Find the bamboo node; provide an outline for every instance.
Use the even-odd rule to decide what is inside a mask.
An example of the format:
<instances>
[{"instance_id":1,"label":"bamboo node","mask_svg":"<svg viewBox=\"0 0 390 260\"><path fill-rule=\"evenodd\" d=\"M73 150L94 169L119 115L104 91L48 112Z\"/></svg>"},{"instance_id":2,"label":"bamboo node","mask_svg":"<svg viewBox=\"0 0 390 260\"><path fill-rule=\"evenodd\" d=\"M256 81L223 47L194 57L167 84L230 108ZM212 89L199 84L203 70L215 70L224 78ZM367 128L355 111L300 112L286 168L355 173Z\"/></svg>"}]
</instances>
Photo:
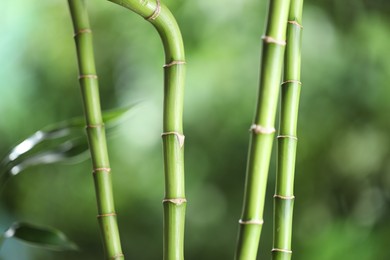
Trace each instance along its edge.
<instances>
[{"instance_id":1,"label":"bamboo node","mask_svg":"<svg viewBox=\"0 0 390 260\"><path fill-rule=\"evenodd\" d=\"M116 215L115 211L114 213L110 213L102 214L97 215L97 218L101 218L106 217L116 216Z\"/></svg>"},{"instance_id":2,"label":"bamboo node","mask_svg":"<svg viewBox=\"0 0 390 260\"><path fill-rule=\"evenodd\" d=\"M156 8L152 15L146 18L145 19L149 21L152 21L156 19L159 15L161 11L161 5L160 0L156 0Z\"/></svg>"},{"instance_id":3,"label":"bamboo node","mask_svg":"<svg viewBox=\"0 0 390 260\"><path fill-rule=\"evenodd\" d=\"M295 139L293 140L297 140L299 139L295 136L287 135L280 135L276 137L279 139L284 138Z\"/></svg>"},{"instance_id":4,"label":"bamboo node","mask_svg":"<svg viewBox=\"0 0 390 260\"><path fill-rule=\"evenodd\" d=\"M124 254L122 253L115 255L111 257L110 256L110 260L113 260L118 259L124 257Z\"/></svg>"},{"instance_id":5,"label":"bamboo node","mask_svg":"<svg viewBox=\"0 0 390 260\"><path fill-rule=\"evenodd\" d=\"M93 173L96 174L98 172L102 172L109 173L111 172L111 168L107 167L103 167L101 168L95 168L93 169Z\"/></svg>"},{"instance_id":6,"label":"bamboo node","mask_svg":"<svg viewBox=\"0 0 390 260\"><path fill-rule=\"evenodd\" d=\"M282 40L278 40L270 36L262 36L262 40L266 43L271 43L279 45L284 46L286 45L286 41Z\"/></svg>"},{"instance_id":7,"label":"bamboo node","mask_svg":"<svg viewBox=\"0 0 390 260\"><path fill-rule=\"evenodd\" d=\"M161 134L162 138L164 136L171 135L175 135L177 138L179 142L180 148L182 148L184 144L185 138L186 137L182 134L178 132L174 132L174 131L172 132L166 132Z\"/></svg>"},{"instance_id":8,"label":"bamboo node","mask_svg":"<svg viewBox=\"0 0 390 260\"><path fill-rule=\"evenodd\" d=\"M175 65L186 64L186 62L184 61L180 61L181 60L177 61L173 61L167 64L163 65L163 69L164 68L170 67Z\"/></svg>"},{"instance_id":9,"label":"bamboo node","mask_svg":"<svg viewBox=\"0 0 390 260\"><path fill-rule=\"evenodd\" d=\"M302 85L302 82L298 80L287 80L283 82L282 82L281 86L282 85L289 83L296 83L300 85Z\"/></svg>"},{"instance_id":10,"label":"bamboo node","mask_svg":"<svg viewBox=\"0 0 390 260\"><path fill-rule=\"evenodd\" d=\"M75 32L73 37L75 37L81 34L90 33L92 33L92 30L90 29L80 29L79 31Z\"/></svg>"},{"instance_id":11,"label":"bamboo node","mask_svg":"<svg viewBox=\"0 0 390 260\"><path fill-rule=\"evenodd\" d=\"M240 219L239 222L239 224L246 225L262 225L264 224L264 220L244 220Z\"/></svg>"},{"instance_id":12,"label":"bamboo node","mask_svg":"<svg viewBox=\"0 0 390 260\"><path fill-rule=\"evenodd\" d=\"M270 251L273 252L282 252L292 254L292 251L287 249L284 249L274 248Z\"/></svg>"},{"instance_id":13,"label":"bamboo node","mask_svg":"<svg viewBox=\"0 0 390 260\"><path fill-rule=\"evenodd\" d=\"M162 203L172 203L176 205L180 205L187 202L186 198L174 198L170 199L163 199Z\"/></svg>"},{"instance_id":14,"label":"bamboo node","mask_svg":"<svg viewBox=\"0 0 390 260\"><path fill-rule=\"evenodd\" d=\"M264 127L260 125L252 124L249 130L250 131L256 134L271 134L275 132L275 128L273 127Z\"/></svg>"},{"instance_id":15,"label":"bamboo node","mask_svg":"<svg viewBox=\"0 0 390 260\"><path fill-rule=\"evenodd\" d=\"M103 128L104 127L104 123L100 123L102 124L90 124L86 125L86 128Z\"/></svg>"},{"instance_id":16,"label":"bamboo node","mask_svg":"<svg viewBox=\"0 0 390 260\"><path fill-rule=\"evenodd\" d=\"M85 74L83 75L79 75L78 79L80 80L81 79L87 78L92 79L96 79L99 77L97 75L93 74Z\"/></svg>"},{"instance_id":17,"label":"bamboo node","mask_svg":"<svg viewBox=\"0 0 390 260\"><path fill-rule=\"evenodd\" d=\"M295 25L301 28L302 30L303 28L303 26L301 24L294 20L290 20L292 21L288 21L288 23Z\"/></svg>"},{"instance_id":18,"label":"bamboo node","mask_svg":"<svg viewBox=\"0 0 390 260\"><path fill-rule=\"evenodd\" d=\"M293 196L288 196L278 195L276 194L272 197L281 199L286 200L294 200L295 198L295 196L291 195Z\"/></svg>"}]
</instances>

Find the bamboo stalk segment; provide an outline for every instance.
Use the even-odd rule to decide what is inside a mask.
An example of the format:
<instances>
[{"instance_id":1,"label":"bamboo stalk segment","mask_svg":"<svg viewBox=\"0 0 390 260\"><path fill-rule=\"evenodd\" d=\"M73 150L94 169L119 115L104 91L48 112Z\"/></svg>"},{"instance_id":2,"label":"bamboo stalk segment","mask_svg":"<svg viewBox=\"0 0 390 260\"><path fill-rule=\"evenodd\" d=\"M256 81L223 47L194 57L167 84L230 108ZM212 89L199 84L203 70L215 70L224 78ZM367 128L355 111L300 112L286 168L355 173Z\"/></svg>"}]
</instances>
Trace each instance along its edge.
<instances>
[{"instance_id":1,"label":"bamboo stalk segment","mask_svg":"<svg viewBox=\"0 0 390 260\"><path fill-rule=\"evenodd\" d=\"M272 131L252 131L250 139L244 196L243 209L240 223L237 247L235 258L237 260L254 260L256 259L263 221L263 214L266 186L274 136L274 130ZM260 126L255 128L262 129L274 129L275 118L277 106L284 53L286 42L286 31L288 12L290 4L290 0L270 0L268 18L265 36L263 36L263 45L260 74L259 91L255 117L253 125ZM252 224L242 224L248 222Z\"/></svg>"},{"instance_id":2,"label":"bamboo stalk segment","mask_svg":"<svg viewBox=\"0 0 390 260\"><path fill-rule=\"evenodd\" d=\"M163 121L163 131L162 135L164 159L165 187L165 197L163 201L164 215L164 245L163 260L184 260L184 229L186 204L184 180L184 139L182 122L185 72L185 60L183 43L180 30L174 17L167 7L160 2L160 0L154 1L122 0L110 0L110 1L123 6L142 16L154 26L159 34L164 47L165 56L164 75L164 98Z\"/></svg>"},{"instance_id":3,"label":"bamboo stalk segment","mask_svg":"<svg viewBox=\"0 0 390 260\"><path fill-rule=\"evenodd\" d=\"M85 2L84 0L68 0L71 15L75 34L74 35L76 46L79 70L80 74L79 79L84 107L84 112L86 120L86 127L94 174L93 173L95 187L98 211L98 220L102 237L106 259L125 259L121 247L119 234L116 217L112 187L111 177L110 170L105 131L101 113L100 99L99 95L98 80L96 73L93 50L92 31L89 24L88 15Z\"/></svg>"},{"instance_id":4,"label":"bamboo stalk segment","mask_svg":"<svg viewBox=\"0 0 390 260\"><path fill-rule=\"evenodd\" d=\"M297 125L300 91L302 83L300 81L301 57L301 45L302 27L301 23L303 0L291 0L287 33L287 44L285 57L284 76L284 81L282 84L280 126L278 140L278 148L276 184L274 200L274 228L272 260L290 260L292 255L291 242L294 199L294 181L297 143Z\"/></svg>"}]
</instances>

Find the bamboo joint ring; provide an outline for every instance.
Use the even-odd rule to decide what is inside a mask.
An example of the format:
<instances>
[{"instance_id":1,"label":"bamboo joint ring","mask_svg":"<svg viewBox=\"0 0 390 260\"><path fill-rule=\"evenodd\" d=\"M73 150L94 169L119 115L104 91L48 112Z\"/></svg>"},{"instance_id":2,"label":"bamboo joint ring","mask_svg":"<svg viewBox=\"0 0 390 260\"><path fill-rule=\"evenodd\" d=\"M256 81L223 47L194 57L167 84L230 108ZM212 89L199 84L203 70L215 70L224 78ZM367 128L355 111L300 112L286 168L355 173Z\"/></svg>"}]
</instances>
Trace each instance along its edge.
<instances>
[{"instance_id":1,"label":"bamboo joint ring","mask_svg":"<svg viewBox=\"0 0 390 260\"><path fill-rule=\"evenodd\" d=\"M161 11L161 5L160 0L156 0L156 8L152 15L146 18L146 20L151 21L155 20L159 15Z\"/></svg>"}]
</instances>

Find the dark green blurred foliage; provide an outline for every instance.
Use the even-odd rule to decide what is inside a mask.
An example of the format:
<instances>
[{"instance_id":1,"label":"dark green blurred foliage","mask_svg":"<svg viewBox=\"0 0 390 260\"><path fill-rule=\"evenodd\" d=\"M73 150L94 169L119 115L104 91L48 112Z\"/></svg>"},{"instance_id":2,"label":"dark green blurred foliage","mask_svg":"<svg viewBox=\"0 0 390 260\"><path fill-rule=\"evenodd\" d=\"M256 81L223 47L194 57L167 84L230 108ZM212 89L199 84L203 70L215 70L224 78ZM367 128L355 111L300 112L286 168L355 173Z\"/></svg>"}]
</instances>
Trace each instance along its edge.
<instances>
[{"instance_id":1,"label":"dark green blurred foliage","mask_svg":"<svg viewBox=\"0 0 390 260\"><path fill-rule=\"evenodd\" d=\"M30 223L26 223L16 222L4 233L4 237L1 239L7 239L14 238L34 246L42 247L49 250L61 251L70 250L77 250L77 246L66 237L62 232L52 228L48 227L43 227L34 225Z\"/></svg>"},{"instance_id":2,"label":"dark green blurred foliage","mask_svg":"<svg viewBox=\"0 0 390 260\"><path fill-rule=\"evenodd\" d=\"M298 133L299 140L298 149L293 238L294 259L307 260L357 259L362 260L389 259L388 242L390 231L390 162L390 116L390 61L389 57L390 27L390 2L381 0L317 1L306 0L304 10L304 27L302 73L303 82ZM222 1L167 1L181 26L187 53L188 71L185 102L186 174L188 204L186 230L186 259L199 260L232 259L242 201L249 128L254 111L258 81L261 39L265 22L266 1L242 0ZM162 154L160 135L162 127L162 75L163 53L159 38L152 26L136 15L106 1L89 1L91 23L94 34L96 59L100 81L102 105L104 109L118 107L137 101L143 101L132 118L123 123L109 142L117 212L126 259L159 259L162 255L162 209L163 187ZM5 155L14 144L46 125L80 115L82 111L72 30L66 1L6 1L1 3L0 30L0 99L0 144L1 154ZM75 165L37 166L11 180L0 196L0 228L6 229L14 220L40 223L58 228L79 245L80 252L54 253L26 246L16 241L6 241L0 255L4 259L102 259L102 249L97 226L93 184L89 161ZM265 216L259 259L269 259L272 239L272 201L275 167L271 166Z\"/></svg>"}]
</instances>

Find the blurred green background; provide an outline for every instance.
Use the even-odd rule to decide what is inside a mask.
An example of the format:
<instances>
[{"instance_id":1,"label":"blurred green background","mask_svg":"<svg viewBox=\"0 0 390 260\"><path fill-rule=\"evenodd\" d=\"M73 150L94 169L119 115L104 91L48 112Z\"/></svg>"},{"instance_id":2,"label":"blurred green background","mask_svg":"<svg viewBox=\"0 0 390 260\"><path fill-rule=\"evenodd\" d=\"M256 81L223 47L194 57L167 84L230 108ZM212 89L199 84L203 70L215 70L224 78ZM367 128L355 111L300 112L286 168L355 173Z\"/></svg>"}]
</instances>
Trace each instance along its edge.
<instances>
[{"instance_id":1,"label":"blurred green background","mask_svg":"<svg viewBox=\"0 0 390 260\"><path fill-rule=\"evenodd\" d=\"M390 2L386 0L320 0L305 0L303 21L304 27L302 78L303 84L299 120L299 141L296 173L293 242L293 259L314 260L351 259L355 260L390 259L389 245L390 231L390 51ZM236 236L241 210L249 133L257 95L261 41L266 17L267 1L243 0L188 1L166 0L181 27L186 48L187 74L185 99L186 171L187 212L185 254L188 260L212 260L233 259ZM134 13L106 1L88 1L94 38L96 59L100 82L102 108L109 109L139 102L132 114L108 140L113 172L113 184L125 259L162 259L162 213L163 183L161 139L162 125L162 88L164 56L159 38L153 27ZM16 1L4 0L0 20L0 155L5 155L11 147L42 127L82 114L73 34L66 0ZM97 212L89 160L78 164L60 164L34 167L13 178L0 195L0 228L4 230L14 221L25 221L52 226L62 230L81 247L79 252L52 252L28 246L16 240L5 241L0 256L4 260L67 259L103 259L96 217ZM272 198L275 180L275 157L270 172L262 238L258 259L269 259L272 246Z\"/></svg>"}]
</instances>

